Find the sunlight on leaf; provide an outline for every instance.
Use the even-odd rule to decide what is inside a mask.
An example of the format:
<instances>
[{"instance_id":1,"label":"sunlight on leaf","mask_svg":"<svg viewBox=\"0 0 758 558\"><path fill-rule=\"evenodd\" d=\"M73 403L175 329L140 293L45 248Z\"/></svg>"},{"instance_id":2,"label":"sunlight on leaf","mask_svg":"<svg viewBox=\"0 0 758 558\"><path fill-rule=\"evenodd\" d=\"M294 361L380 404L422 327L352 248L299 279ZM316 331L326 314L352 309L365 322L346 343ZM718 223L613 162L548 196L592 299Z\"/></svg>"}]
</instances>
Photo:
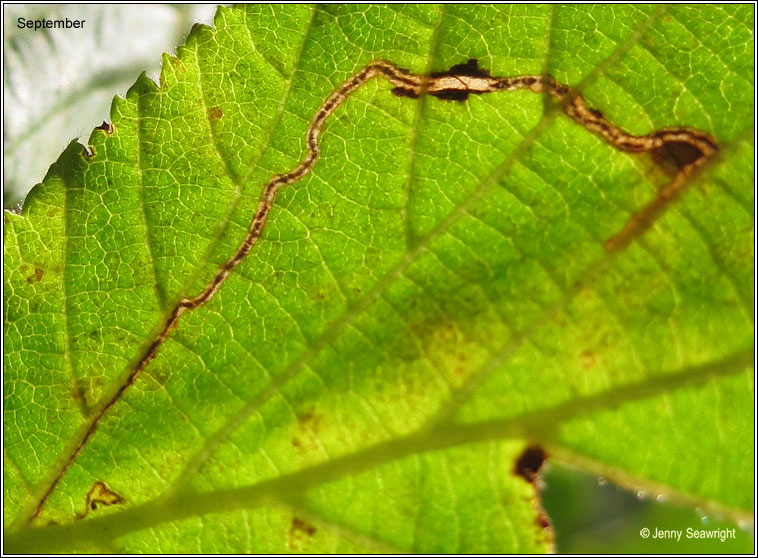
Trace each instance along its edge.
<instances>
[{"instance_id":1,"label":"sunlight on leaf","mask_svg":"<svg viewBox=\"0 0 758 558\"><path fill-rule=\"evenodd\" d=\"M175 57L164 55L159 87L144 75L111 106L111 129L94 130L87 148L72 142L25 202L22 215L5 215L5 511L7 550L49 552L295 553L302 552L549 552L553 537L533 475L519 466L530 451L603 476L631 489L652 490L736 520L753 521L753 56L752 13L749 6L253 5L219 9L213 27L196 26ZM473 59L496 76L546 73L574 87L612 122L636 135L671 126L692 126L714 136L721 150L656 221L625 249L610 254L603 246L672 179L651 155L620 152L529 90L473 95L465 102L397 97L381 78L363 85L331 115L320 137L321 155L312 172L279 192L260 241L204 307L185 313L165 341L159 332L180 298L201 292L245 236L264 184L303 160L307 124L329 93L372 60L383 59L422 75ZM160 346L141 374L130 377L154 342ZM94 489L108 497L80 519Z\"/></svg>"}]
</instances>

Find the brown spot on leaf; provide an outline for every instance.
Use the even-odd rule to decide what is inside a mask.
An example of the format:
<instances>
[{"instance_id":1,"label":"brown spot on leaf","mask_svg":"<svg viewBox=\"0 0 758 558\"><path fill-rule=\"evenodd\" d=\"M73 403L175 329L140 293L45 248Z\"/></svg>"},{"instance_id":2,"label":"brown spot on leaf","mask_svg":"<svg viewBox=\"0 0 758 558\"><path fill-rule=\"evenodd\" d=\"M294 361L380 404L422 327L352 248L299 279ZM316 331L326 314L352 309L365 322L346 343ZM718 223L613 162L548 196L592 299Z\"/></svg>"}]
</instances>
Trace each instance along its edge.
<instances>
[{"instance_id":1,"label":"brown spot on leaf","mask_svg":"<svg viewBox=\"0 0 758 558\"><path fill-rule=\"evenodd\" d=\"M83 518L88 514L90 510L95 511L101 505L108 506L120 504L126 502L122 497L112 490L102 481L96 481L88 493L86 497L84 512L77 517Z\"/></svg>"},{"instance_id":2,"label":"brown spot on leaf","mask_svg":"<svg viewBox=\"0 0 758 558\"><path fill-rule=\"evenodd\" d=\"M651 155L654 162L668 174L676 174L679 170L703 157L702 151L692 144L683 142L666 142L664 145L651 151Z\"/></svg>"},{"instance_id":3,"label":"brown spot on leaf","mask_svg":"<svg viewBox=\"0 0 758 558\"><path fill-rule=\"evenodd\" d=\"M545 452L539 445L531 445L526 447L516 461L513 472L517 475L520 476L530 483L534 483L538 476L539 471L547 457Z\"/></svg>"},{"instance_id":4,"label":"brown spot on leaf","mask_svg":"<svg viewBox=\"0 0 758 558\"><path fill-rule=\"evenodd\" d=\"M44 276L44 270L38 266L35 265L33 273L26 277L26 281L29 283L37 283L41 281Z\"/></svg>"},{"instance_id":5,"label":"brown spot on leaf","mask_svg":"<svg viewBox=\"0 0 758 558\"><path fill-rule=\"evenodd\" d=\"M552 547L554 544L554 535L551 522L548 516L542 507L540 493L541 484L539 481L539 472L548 456L543 448L535 444L531 444L524 449L517 459L514 466L513 473L523 478L528 482L533 493L527 500L531 502L536 513L534 517L534 525L537 529L537 540L546 542Z\"/></svg>"},{"instance_id":6,"label":"brown spot on leaf","mask_svg":"<svg viewBox=\"0 0 758 558\"><path fill-rule=\"evenodd\" d=\"M221 106L216 106L208 109L207 112L208 119L212 121L220 119L223 115L223 110L219 107Z\"/></svg>"},{"instance_id":7,"label":"brown spot on leaf","mask_svg":"<svg viewBox=\"0 0 758 558\"><path fill-rule=\"evenodd\" d=\"M312 409L301 413L297 414L297 420L300 425L305 425L313 421L316 412Z\"/></svg>"},{"instance_id":8,"label":"brown spot on leaf","mask_svg":"<svg viewBox=\"0 0 758 558\"><path fill-rule=\"evenodd\" d=\"M289 542L288 546L292 549L299 549L305 546L309 539L314 536L317 531L316 527L297 517L293 517L289 533Z\"/></svg>"},{"instance_id":9,"label":"brown spot on leaf","mask_svg":"<svg viewBox=\"0 0 758 558\"><path fill-rule=\"evenodd\" d=\"M536 516L535 522L539 528L546 529L544 530L550 529L552 525L550 519L543 511Z\"/></svg>"},{"instance_id":10,"label":"brown spot on leaf","mask_svg":"<svg viewBox=\"0 0 758 558\"><path fill-rule=\"evenodd\" d=\"M589 370L595 366L597 362L597 357L592 351L586 350L579 354L578 358L580 366L585 370Z\"/></svg>"},{"instance_id":11,"label":"brown spot on leaf","mask_svg":"<svg viewBox=\"0 0 758 558\"><path fill-rule=\"evenodd\" d=\"M318 447L318 433L321 427L321 422L322 416L312 408L306 410L300 411L296 414L296 431L291 439L291 445L300 451L306 453Z\"/></svg>"},{"instance_id":12,"label":"brown spot on leaf","mask_svg":"<svg viewBox=\"0 0 758 558\"><path fill-rule=\"evenodd\" d=\"M300 519L295 516L292 521L291 531L297 531L302 532L309 536L313 536L317 532L317 528Z\"/></svg>"},{"instance_id":13,"label":"brown spot on leaf","mask_svg":"<svg viewBox=\"0 0 758 558\"><path fill-rule=\"evenodd\" d=\"M178 57L170 55L166 55L166 57L173 67L178 68L184 69L184 65L182 62Z\"/></svg>"},{"instance_id":14,"label":"brown spot on leaf","mask_svg":"<svg viewBox=\"0 0 758 558\"><path fill-rule=\"evenodd\" d=\"M554 533L552 523L539 502L535 502L535 507L537 514L534 521L535 526L537 527L539 540L544 540L550 547L554 547L555 541Z\"/></svg>"},{"instance_id":15,"label":"brown spot on leaf","mask_svg":"<svg viewBox=\"0 0 758 558\"><path fill-rule=\"evenodd\" d=\"M104 120L102 124L96 127L95 129L103 130L104 131L109 135L113 134L114 130L114 128L112 124Z\"/></svg>"}]
</instances>

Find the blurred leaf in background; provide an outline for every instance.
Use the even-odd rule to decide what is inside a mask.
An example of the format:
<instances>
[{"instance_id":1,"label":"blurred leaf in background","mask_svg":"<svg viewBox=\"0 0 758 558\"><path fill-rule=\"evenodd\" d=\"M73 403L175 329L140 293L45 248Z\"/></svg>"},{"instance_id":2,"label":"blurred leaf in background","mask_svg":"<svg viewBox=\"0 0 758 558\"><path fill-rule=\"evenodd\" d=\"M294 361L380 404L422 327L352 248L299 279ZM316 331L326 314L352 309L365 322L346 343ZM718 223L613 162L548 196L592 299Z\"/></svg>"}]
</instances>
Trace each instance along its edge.
<instances>
[{"instance_id":1,"label":"blurred leaf in background","mask_svg":"<svg viewBox=\"0 0 758 558\"><path fill-rule=\"evenodd\" d=\"M50 166L72 139L89 134L92 128L109 119L110 107L115 94L124 94L143 70L157 79L162 51L171 51L182 42L194 22L211 23L216 5L171 4L145 4L136 9L131 5L7 4L3 6L4 58L4 85L3 108L4 130L4 207L11 207L23 199L32 186L41 181ZM83 29L18 29L18 18L30 19L68 19L86 20Z\"/></svg>"},{"instance_id":2,"label":"blurred leaf in background","mask_svg":"<svg viewBox=\"0 0 758 558\"><path fill-rule=\"evenodd\" d=\"M556 551L563 554L610 554L619 553L663 555L668 554L719 554L750 553L754 547L754 525L744 521L734 522L686 504L675 502L662 495L640 491L636 493L617 486L602 477L593 476L559 463L550 463L543 475L542 505L554 526ZM689 529L733 529L734 538L705 540L688 539L685 532ZM640 534L642 528L683 531L681 540L644 538Z\"/></svg>"}]
</instances>

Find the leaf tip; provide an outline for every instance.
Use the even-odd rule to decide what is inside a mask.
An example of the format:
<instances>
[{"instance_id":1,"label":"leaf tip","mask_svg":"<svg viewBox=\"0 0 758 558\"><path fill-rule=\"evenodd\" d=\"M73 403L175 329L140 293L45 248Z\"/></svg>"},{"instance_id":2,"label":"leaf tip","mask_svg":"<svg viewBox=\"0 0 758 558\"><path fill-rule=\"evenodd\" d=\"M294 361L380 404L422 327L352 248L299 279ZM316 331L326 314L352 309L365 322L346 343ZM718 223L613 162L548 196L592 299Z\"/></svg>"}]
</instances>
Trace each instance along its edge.
<instances>
[{"instance_id":1,"label":"leaf tip","mask_svg":"<svg viewBox=\"0 0 758 558\"><path fill-rule=\"evenodd\" d=\"M134 84L129 88L126 94L126 98L128 99L132 96L137 95L137 96L149 93L153 93L158 91L158 85L149 77L144 70L138 77Z\"/></svg>"}]
</instances>

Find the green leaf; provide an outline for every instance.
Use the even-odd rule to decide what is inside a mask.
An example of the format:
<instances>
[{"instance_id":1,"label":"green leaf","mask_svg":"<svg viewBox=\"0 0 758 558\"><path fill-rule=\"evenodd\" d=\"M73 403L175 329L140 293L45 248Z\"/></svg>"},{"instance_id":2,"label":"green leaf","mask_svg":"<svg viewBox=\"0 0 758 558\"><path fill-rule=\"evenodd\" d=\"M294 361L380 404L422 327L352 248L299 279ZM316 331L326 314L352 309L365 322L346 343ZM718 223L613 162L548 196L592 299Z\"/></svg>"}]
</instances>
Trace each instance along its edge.
<instances>
[{"instance_id":1,"label":"green leaf","mask_svg":"<svg viewBox=\"0 0 758 558\"><path fill-rule=\"evenodd\" d=\"M664 494L739 521L753 519L753 58L752 12L749 6L253 5L218 9L214 28L196 26L176 58L165 55L159 87L144 76L112 106L112 130L94 130L87 151L73 142L26 200L22 215L5 214L5 550L20 552L546 552L553 544L524 455L539 465L540 447L552 458L635 489ZM381 78L363 85L331 115L321 136L321 155L312 172L279 192L260 241L205 307L187 312L131 386L131 376L180 298L198 294L242 242L266 181L295 167L304 155L307 124L332 90L372 60L385 59L416 73L442 71L471 58L498 76L547 73L572 86L616 124L636 135L683 124L713 134L721 149L675 201L622 251L609 253L602 247L672 178L647 155L620 152L529 90L476 95L463 102L395 97Z\"/></svg>"}]
</instances>

